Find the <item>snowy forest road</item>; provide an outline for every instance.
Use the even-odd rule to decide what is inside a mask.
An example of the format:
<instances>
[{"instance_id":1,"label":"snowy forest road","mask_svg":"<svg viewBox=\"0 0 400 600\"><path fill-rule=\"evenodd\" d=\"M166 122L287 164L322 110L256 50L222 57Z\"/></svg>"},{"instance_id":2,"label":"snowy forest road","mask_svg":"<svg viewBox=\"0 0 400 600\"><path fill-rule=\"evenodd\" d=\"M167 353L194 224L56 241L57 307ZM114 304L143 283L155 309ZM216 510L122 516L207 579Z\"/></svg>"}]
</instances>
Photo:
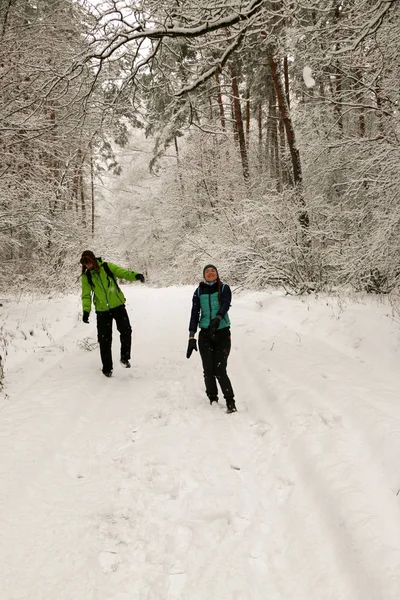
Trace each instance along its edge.
<instances>
[{"instance_id":1,"label":"snowy forest road","mask_svg":"<svg viewBox=\"0 0 400 600\"><path fill-rule=\"evenodd\" d=\"M228 369L236 394L238 413L227 416L221 404L210 406L204 394L200 358L195 352L189 361L185 357L192 288L155 289L131 285L126 291L134 334L132 369L126 371L115 361L114 376L109 380L100 375L98 350L85 351L85 336L95 338L94 318L89 326L76 322L80 311L76 298L63 299L63 318L55 301L34 308L10 307L8 322L35 331L45 309L48 328L58 314L58 325L47 335L49 352L42 339L24 351L16 335L10 350L7 396L0 404L0 597L5 600L205 600L211 598L221 600L397 600L400 590L399 466L400 410L398 402L400 381L393 368L399 343L394 323L385 318L385 308L371 303L350 304L336 312L324 302L262 294L243 294L235 298L231 312L233 345ZM118 339L114 340L114 358L118 359Z\"/></svg>"}]
</instances>

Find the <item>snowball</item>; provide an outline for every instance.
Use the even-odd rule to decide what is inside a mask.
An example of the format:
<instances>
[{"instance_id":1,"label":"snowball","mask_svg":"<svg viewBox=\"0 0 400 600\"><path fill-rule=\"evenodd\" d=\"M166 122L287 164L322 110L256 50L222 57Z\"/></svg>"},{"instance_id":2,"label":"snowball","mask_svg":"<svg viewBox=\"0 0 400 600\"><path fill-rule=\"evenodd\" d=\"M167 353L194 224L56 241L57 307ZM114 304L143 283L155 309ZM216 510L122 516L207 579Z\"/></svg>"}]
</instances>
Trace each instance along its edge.
<instances>
[{"instance_id":1,"label":"snowball","mask_svg":"<svg viewBox=\"0 0 400 600\"><path fill-rule=\"evenodd\" d=\"M303 69L303 78L304 82L307 87L307 88L311 88L315 86L315 81L312 76L311 77L312 72L311 68L309 66L305 66Z\"/></svg>"}]
</instances>

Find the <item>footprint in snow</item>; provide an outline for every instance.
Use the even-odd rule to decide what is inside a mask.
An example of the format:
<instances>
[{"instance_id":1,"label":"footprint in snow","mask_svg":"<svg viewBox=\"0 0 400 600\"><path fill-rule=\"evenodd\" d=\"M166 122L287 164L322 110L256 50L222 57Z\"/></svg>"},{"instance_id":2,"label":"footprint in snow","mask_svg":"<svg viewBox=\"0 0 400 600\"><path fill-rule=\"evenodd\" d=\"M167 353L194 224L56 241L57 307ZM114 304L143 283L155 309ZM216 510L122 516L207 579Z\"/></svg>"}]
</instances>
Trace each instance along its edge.
<instances>
[{"instance_id":1,"label":"footprint in snow","mask_svg":"<svg viewBox=\"0 0 400 600\"><path fill-rule=\"evenodd\" d=\"M121 561L117 553L112 551L103 551L98 554L97 558L100 567L105 574L116 572L120 568Z\"/></svg>"}]
</instances>

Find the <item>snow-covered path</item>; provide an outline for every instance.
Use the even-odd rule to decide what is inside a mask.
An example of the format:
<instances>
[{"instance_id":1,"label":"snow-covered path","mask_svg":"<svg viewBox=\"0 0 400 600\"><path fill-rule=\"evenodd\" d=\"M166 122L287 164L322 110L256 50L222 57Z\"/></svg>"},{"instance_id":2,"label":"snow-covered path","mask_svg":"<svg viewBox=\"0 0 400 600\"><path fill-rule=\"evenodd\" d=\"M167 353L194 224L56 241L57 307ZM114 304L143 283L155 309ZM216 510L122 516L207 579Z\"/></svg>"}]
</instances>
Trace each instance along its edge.
<instances>
[{"instance_id":1,"label":"snow-covered path","mask_svg":"<svg viewBox=\"0 0 400 600\"><path fill-rule=\"evenodd\" d=\"M400 351L399 327L388 317L389 307L369 300L342 307L333 302L250 293L235 297L231 311L233 347L228 368L236 394L239 413L226 415L222 406L209 406L204 395L200 359L196 352L188 362L185 356L192 287L157 289L136 285L125 287L134 334L132 370L125 370L116 362L112 380L100 375L98 349L90 353L81 346L86 336L95 337L94 317L88 327L80 322L79 298L22 305L5 304L0 315L14 332L8 362L8 396L0 405L0 600L159 600L398 600L400 593L400 375L397 367Z\"/></svg>"}]
</instances>

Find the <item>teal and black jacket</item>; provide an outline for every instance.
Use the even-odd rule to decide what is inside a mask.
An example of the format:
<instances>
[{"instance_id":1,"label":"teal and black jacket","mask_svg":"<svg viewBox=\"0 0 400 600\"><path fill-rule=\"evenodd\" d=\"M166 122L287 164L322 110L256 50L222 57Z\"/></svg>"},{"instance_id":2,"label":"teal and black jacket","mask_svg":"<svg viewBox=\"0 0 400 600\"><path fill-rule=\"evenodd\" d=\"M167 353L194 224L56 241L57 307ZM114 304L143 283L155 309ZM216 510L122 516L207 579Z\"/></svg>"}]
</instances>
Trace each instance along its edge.
<instances>
[{"instance_id":1,"label":"teal and black jacket","mask_svg":"<svg viewBox=\"0 0 400 600\"><path fill-rule=\"evenodd\" d=\"M90 313L92 304L92 299L96 312L104 312L125 304L125 297L121 290L114 280L108 275L104 267L101 258L97 258L99 270L93 269L90 272L92 284L91 286L86 273L82 274L82 308L84 312ZM119 278L134 282L138 273L133 271L127 270L112 263L107 262L108 267L116 279Z\"/></svg>"},{"instance_id":2,"label":"teal and black jacket","mask_svg":"<svg viewBox=\"0 0 400 600\"><path fill-rule=\"evenodd\" d=\"M218 280L211 286L203 282L199 286L194 292L192 300L192 308L189 327L189 331L195 333L198 327L201 329L206 329L209 327L211 320L218 316L222 317L218 329L219 330L230 326L230 321L228 313L231 303L232 294L229 285L220 283L220 302L218 295L219 289Z\"/></svg>"}]
</instances>

